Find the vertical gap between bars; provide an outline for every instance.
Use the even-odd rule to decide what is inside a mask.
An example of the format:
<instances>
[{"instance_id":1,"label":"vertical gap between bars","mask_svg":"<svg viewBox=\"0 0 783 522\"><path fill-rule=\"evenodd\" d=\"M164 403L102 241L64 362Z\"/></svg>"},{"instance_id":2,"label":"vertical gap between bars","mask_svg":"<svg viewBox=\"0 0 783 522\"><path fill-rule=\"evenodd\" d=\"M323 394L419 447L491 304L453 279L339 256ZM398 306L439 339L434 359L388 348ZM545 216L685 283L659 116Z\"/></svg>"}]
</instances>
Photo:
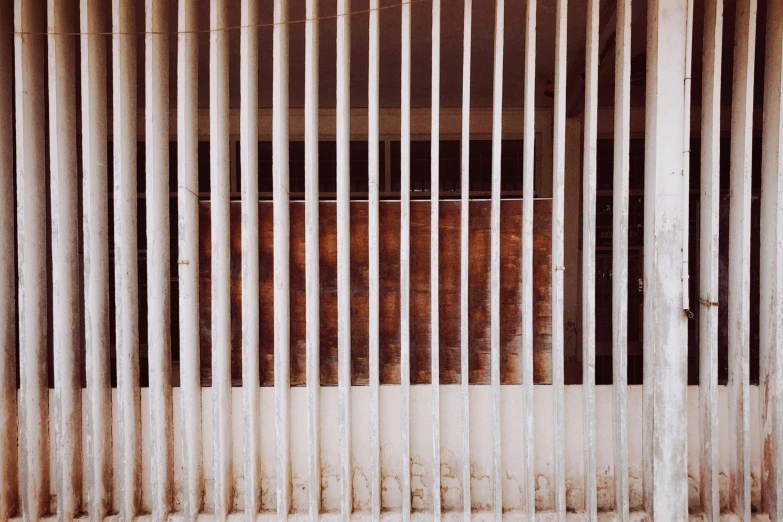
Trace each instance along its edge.
<instances>
[{"instance_id":1,"label":"vertical gap between bars","mask_svg":"<svg viewBox=\"0 0 783 522\"><path fill-rule=\"evenodd\" d=\"M0 453L0 518L7 519L17 514L19 487L19 476L17 435L18 425L18 409L16 383L16 336L17 332L16 285L16 259L14 221L15 206L13 149L14 145L13 105L14 101L13 75L9 71L0 81L0 249L4 254L0 259L0 320L5 326L0 333L0 437L7 442ZM6 1L0 5L0 70L12 71L14 66L13 3Z\"/></svg>"},{"instance_id":2,"label":"vertical gap between bars","mask_svg":"<svg viewBox=\"0 0 783 522\"><path fill-rule=\"evenodd\" d=\"M180 376L183 436L183 459L184 477L183 514L186 521L194 521L202 507L204 490L202 455L200 335L199 320L199 251L198 150L198 71L197 0L180 0L178 5L177 68L177 145L178 258L180 345Z\"/></svg>"},{"instance_id":3,"label":"vertical gap between bars","mask_svg":"<svg viewBox=\"0 0 783 522\"><path fill-rule=\"evenodd\" d=\"M440 449L439 342L439 198L440 192L439 169L440 66L440 28L441 6L440 0L432 0L432 27L431 36L432 40L431 101L431 193L430 254L430 290L431 356L432 422L432 495L434 521L439 522L441 518L441 460Z\"/></svg>"},{"instance_id":4,"label":"vertical gap between bars","mask_svg":"<svg viewBox=\"0 0 783 522\"><path fill-rule=\"evenodd\" d=\"M753 120L753 80L755 56L757 0L742 0L737 2L733 75L731 129L729 237L728 309L729 334L728 339L729 448L730 482L731 496L729 500L731 508L742 520L749 520L751 511L750 485L750 432L749 361L750 259L751 177L752 134Z\"/></svg>"},{"instance_id":5,"label":"vertical gap between bars","mask_svg":"<svg viewBox=\"0 0 783 522\"><path fill-rule=\"evenodd\" d=\"M767 21L765 51L764 120L763 119L760 232L760 342L762 387L760 395L769 398L762 403L762 421L764 457L762 461L762 494L763 508L769 515L771 520L779 520L782 514L780 504L783 499L783 481L780 474L783 469L783 402L780 390L783 366L783 323L781 319L783 315L783 261L781 254L783 239L783 179L781 175L781 160L783 132L783 118L781 100L783 89L783 1L775 0L767 3Z\"/></svg>"},{"instance_id":6,"label":"vertical gap between bars","mask_svg":"<svg viewBox=\"0 0 783 522\"><path fill-rule=\"evenodd\" d=\"M469 381L469 302L468 298L469 278L469 205L470 182L469 169L470 119L470 91L472 20L472 0L464 0L463 40L461 140L461 220L460 243L461 248L460 265L460 359L462 426L462 474L463 518L464 522L471 522L471 486Z\"/></svg>"},{"instance_id":7,"label":"vertical gap between bars","mask_svg":"<svg viewBox=\"0 0 783 522\"><path fill-rule=\"evenodd\" d=\"M612 255L612 351L614 418L614 464L615 510L624 522L629 521L627 410L627 377L628 251L629 180L630 98L630 67L632 8L631 0L617 0L616 20L615 83L613 194Z\"/></svg>"},{"instance_id":8,"label":"vertical gap between bars","mask_svg":"<svg viewBox=\"0 0 783 522\"><path fill-rule=\"evenodd\" d=\"M242 242L242 379L243 387L245 512L248 519L253 519L260 510L261 496L260 471L260 418L259 345L259 240L258 217L259 208L258 187L258 30L255 26L259 23L258 0L241 0L240 67L240 84L241 94L240 127L241 172Z\"/></svg>"},{"instance_id":9,"label":"vertical gap between bars","mask_svg":"<svg viewBox=\"0 0 783 522\"><path fill-rule=\"evenodd\" d=\"M336 154L337 192L336 196L337 254L337 305L339 436L340 466L340 505L341 519L345 522L349 521L353 505L352 495L351 430L351 315L350 246L350 108L350 13L351 9L350 0L337 0L337 33L336 52L337 56L336 73Z\"/></svg>"},{"instance_id":10,"label":"vertical gap between bars","mask_svg":"<svg viewBox=\"0 0 783 522\"><path fill-rule=\"evenodd\" d=\"M113 119L114 201L116 346L117 358L118 445L121 467L117 470L120 475L118 499L120 518L130 519L136 515L140 504L141 473L140 393L139 372L138 263L137 230L137 99L136 70L135 3L130 0L113 0L112 9Z\"/></svg>"},{"instance_id":11,"label":"vertical gap between bars","mask_svg":"<svg viewBox=\"0 0 783 522\"><path fill-rule=\"evenodd\" d=\"M595 522L597 518L596 459L595 396L595 264L596 204L596 144L597 120L598 40L599 20L600 0L588 0L587 10L585 103L583 178L583 283L582 292L583 326L583 383L584 405L584 458L585 510L590 521Z\"/></svg>"},{"instance_id":12,"label":"vertical gap between bars","mask_svg":"<svg viewBox=\"0 0 783 522\"><path fill-rule=\"evenodd\" d=\"M719 253L720 113L723 23L723 0L706 0L704 10L704 29L702 89L700 201L699 348L700 453L700 497L702 509L708 522L718 522L720 515L719 480L718 405L718 307L714 305L719 299Z\"/></svg>"},{"instance_id":13,"label":"vertical gap between bars","mask_svg":"<svg viewBox=\"0 0 783 522\"><path fill-rule=\"evenodd\" d=\"M213 441L214 461L214 510L217 520L224 520L232 510L231 365L230 302L230 204L228 84L228 34L221 29L227 26L227 0L212 0L210 4L209 63L210 165L211 256L212 281L211 288L212 310Z\"/></svg>"},{"instance_id":14,"label":"vertical gap between bars","mask_svg":"<svg viewBox=\"0 0 783 522\"><path fill-rule=\"evenodd\" d=\"M273 168L274 304L274 357L276 480L277 515L280 520L286 520L290 511L290 452L289 448L290 346L290 318L289 247L290 243L289 212L289 135L288 54L288 0L274 0L273 57L273 120L272 124Z\"/></svg>"},{"instance_id":15,"label":"vertical gap between bars","mask_svg":"<svg viewBox=\"0 0 783 522\"><path fill-rule=\"evenodd\" d=\"M56 485L58 518L71 521L80 510L82 481L81 426L82 422L81 393L79 374L80 317L79 310L80 303L78 267L78 186L76 144L76 97L75 38L50 33L48 37L48 51L49 137L51 169L51 231L54 335L55 399ZM48 30L54 32L71 32L75 30L76 13L75 4L61 0L49 0L47 4Z\"/></svg>"},{"instance_id":16,"label":"vertical gap between bars","mask_svg":"<svg viewBox=\"0 0 783 522\"><path fill-rule=\"evenodd\" d=\"M319 11L318 0L306 0L305 49L305 244L306 284L306 367L308 423L308 497L311 522L318 522L320 513L321 493L320 436L320 358L319 301L320 297L319 250L319 183L318 160L318 88L319 49L318 42L319 28L318 21Z\"/></svg>"},{"instance_id":17,"label":"vertical gap between bars","mask_svg":"<svg viewBox=\"0 0 783 522\"><path fill-rule=\"evenodd\" d=\"M411 100L411 3L403 3L401 7L401 136L400 140L401 160L400 219L401 226L400 237L400 298L401 392L402 399L401 424L401 474L402 518L403 522L410 522L411 507L410 460L410 166Z\"/></svg>"},{"instance_id":18,"label":"vertical gap between bars","mask_svg":"<svg viewBox=\"0 0 783 522\"><path fill-rule=\"evenodd\" d=\"M168 4L161 0L145 0L145 25L148 33L145 37L146 119L145 141L146 147L147 261L148 287L148 332L151 456L152 513L156 520L165 520L171 510L172 472L173 463L171 361L170 298L169 163L169 99L168 36L159 32L168 30Z\"/></svg>"},{"instance_id":19,"label":"vertical gap between bars","mask_svg":"<svg viewBox=\"0 0 783 522\"><path fill-rule=\"evenodd\" d=\"M371 494L371 513L374 520L379 520L381 511L380 463L379 378L379 358L380 324L379 301L380 278L379 239L380 234L379 221L380 180L379 163L379 82L380 77L379 56L380 45L379 28L379 0L370 0L369 32L368 91L368 222L369 246L369 357L370 387L371 400L370 407Z\"/></svg>"},{"instance_id":20,"label":"vertical gap between bars","mask_svg":"<svg viewBox=\"0 0 783 522\"><path fill-rule=\"evenodd\" d=\"M491 389L492 393L493 427L492 433L493 451L493 502L495 522L501 522L503 509L502 500L501 418L500 369L500 213L501 161L502 135L502 114L504 19L504 0L496 0L494 52L493 98L492 119L492 157L491 210L490 308Z\"/></svg>"},{"instance_id":21,"label":"vertical gap between bars","mask_svg":"<svg viewBox=\"0 0 783 522\"><path fill-rule=\"evenodd\" d=\"M524 386L524 423L525 503L528 520L533 521L535 514L535 462L534 429L533 336L533 228L534 206L535 104L536 21L537 0L527 0L525 39L524 89L523 110L523 198L522 235L522 355L522 379Z\"/></svg>"},{"instance_id":22,"label":"vertical gap between bars","mask_svg":"<svg viewBox=\"0 0 783 522\"><path fill-rule=\"evenodd\" d=\"M554 453L555 473L555 509L559 522L565 522L566 513L565 452L565 410L564 367L564 283L564 190L565 168L565 140L567 29L567 0L558 0L556 6L556 32L553 140L553 199L552 262L552 345L555 427Z\"/></svg>"}]
</instances>

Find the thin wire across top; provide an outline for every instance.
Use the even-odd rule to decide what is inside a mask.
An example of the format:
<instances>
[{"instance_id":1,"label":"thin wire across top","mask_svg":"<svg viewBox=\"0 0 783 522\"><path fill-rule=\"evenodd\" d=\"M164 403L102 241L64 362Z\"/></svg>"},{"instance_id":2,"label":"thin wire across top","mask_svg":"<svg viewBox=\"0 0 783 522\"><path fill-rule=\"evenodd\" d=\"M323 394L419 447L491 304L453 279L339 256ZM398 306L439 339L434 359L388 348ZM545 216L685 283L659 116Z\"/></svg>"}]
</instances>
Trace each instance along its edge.
<instances>
[{"instance_id":1,"label":"thin wire across top","mask_svg":"<svg viewBox=\"0 0 783 522\"><path fill-rule=\"evenodd\" d=\"M269 23L233 26L211 29L201 29L189 31L143 31L121 32L108 31L98 32L89 32L67 31L63 32L51 31L42 32L38 31L13 31L12 34L19 35L63 36L102 35L108 36L117 35L166 35L189 34L210 33L224 31L234 31L251 28L260 28L273 27L279 25L289 25L300 24L316 20L320 21L336 19L343 16L348 16L366 14L375 11L380 11L399 8L405 5L410 5L432 1L430 0L408 0L396 4L381 6L374 9L370 8L361 10L353 11L349 13L321 16L317 18L307 18L294 20L290 20L284 23Z\"/></svg>"}]
</instances>

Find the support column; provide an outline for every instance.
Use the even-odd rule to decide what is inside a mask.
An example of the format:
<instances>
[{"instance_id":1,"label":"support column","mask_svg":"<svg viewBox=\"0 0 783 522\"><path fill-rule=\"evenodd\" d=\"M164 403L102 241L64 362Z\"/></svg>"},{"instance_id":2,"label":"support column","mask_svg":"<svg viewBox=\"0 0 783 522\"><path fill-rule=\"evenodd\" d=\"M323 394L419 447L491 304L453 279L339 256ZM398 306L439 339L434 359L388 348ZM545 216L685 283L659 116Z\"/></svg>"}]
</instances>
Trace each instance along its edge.
<instances>
[{"instance_id":1,"label":"support column","mask_svg":"<svg viewBox=\"0 0 783 522\"><path fill-rule=\"evenodd\" d=\"M686 3L679 0L651 0L648 5L647 54L644 247L644 393L645 423L643 432L644 464L644 502L647 513L654 521L684 521L688 519L688 495L686 418L687 319L683 309L683 285L680 277L682 261L682 235L686 232L687 218L683 212L683 156L682 152L683 132L686 35Z\"/></svg>"},{"instance_id":2,"label":"support column","mask_svg":"<svg viewBox=\"0 0 783 522\"><path fill-rule=\"evenodd\" d=\"M61 34L76 31L76 16L75 3L68 0L49 0L47 4L48 36L48 78L51 211L53 286L53 317L55 384L55 424L57 503L58 520L71 521L80 511L82 479L82 410L79 368L80 332L79 251L78 220L77 126L75 36Z\"/></svg>"},{"instance_id":3,"label":"support column","mask_svg":"<svg viewBox=\"0 0 783 522\"><path fill-rule=\"evenodd\" d=\"M764 511L768 512L771 521L776 522L783 520L783 510L780 505L783 500L783 414L783 377L780 373L783 369L783 147L783 106L780 101L783 90L783 0L770 0L767 5L767 22L765 56L764 115L763 119L760 227L760 328L761 380L763 447L762 474L762 494Z\"/></svg>"},{"instance_id":4,"label":"support column","mask_svg":"<svg viewBox=\"0 0 783 522\"><path fill-rule=\"evenodd\" d=\"M37 521L48 511L50 492L49 488L48 395L46 366L47 348L47 284L46 192L45 55L45 37L40 34L45 31L45 12L38 3L28 0L16 0L14 4L17 173L17 209L19 344L20 387L19 392L19 444L20 488L23 517L25 521Z\"/></svg>"},{"instance_id":5,"label":"support column","mask_svg":"<svg viewBox=\"0 0 783 522\"><path fill-rule=\"evenodd\" d=\"M0 519L7 519L15 515L18 504L18 471L16 361L16 290L14 221L13 136L13 81L11 73L0 78L0 324L6 325L0 332L0 440L8 442L0 448ZM6 0L0 3L0 71L11 71L13 66L13 2Z\"/></svg>"}]
</instances>

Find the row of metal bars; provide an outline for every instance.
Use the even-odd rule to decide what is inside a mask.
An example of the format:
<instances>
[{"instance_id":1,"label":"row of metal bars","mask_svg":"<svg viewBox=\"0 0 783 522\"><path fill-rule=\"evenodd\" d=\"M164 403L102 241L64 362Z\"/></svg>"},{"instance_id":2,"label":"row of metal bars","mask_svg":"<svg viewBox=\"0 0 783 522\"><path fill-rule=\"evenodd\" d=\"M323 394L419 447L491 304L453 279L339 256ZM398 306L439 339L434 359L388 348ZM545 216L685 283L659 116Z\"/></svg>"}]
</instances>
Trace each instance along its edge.
<instances>
[{"instance_id":1,"label":"row of metal bars","mask_svg":"<svg viewBox=\"0 0 783 522\"><path fill-rule=\"evenodd\" d=\"M49 480L57 480L57 516L72 520L80 511L102 520L109 512L113 495L124 521L139 514L141 458L136 244L136 26L134 0L112 0L110 28L102 0L79 0L79 25L63 0L48 0L44 28L36 1L3 1L0 18L15 22L0 36L0 520L13 515L18 487L25 520L37 520L47 513ZM690 45L693 14L689 2L648 0L644 509L658 521L686 518L684 310L688 308L685 234L690 123ZM244 465L245 510L250 515L260 510L258 325L258 1L241 0L242 326L244 463L231 463L227 0L210 0L209 99L212 247L214 518L224 520L232 510L232 466ZM171 391L169 265L167 1L145 0L146 202L148 215L150 409L153 518L162 521L172 511L172 390ZM762 495L771 520L781 520L783 485L783 0L768 0L764 91L761 232ZM738 0L731 119L729 322L730 509L747 521L750 516L749 371L748 372L750 195L756 0ZM197 0L179 0L177 20L178 255L185 519L194 520L203 506L201 391L198 347ZM717 319L722 0L705 0L702 115L700 329L701 506L709 521L719 518ZM278 515L291 512L289 432L288 0L274 0L273 83L275 441ZM628 166L631 0L617 0L613 241L614 445L616 513L628 521L628 441L626 431ZM305 0L305 234L309 506L313 520L319 517L318 0ZM349 138L350 138L350 0L337 0L337 232L340 513L347 520L352 512L350 409ZM599 1L587 0L583 211L585 510L590 521L597 520L595 426L595 197ZM563 308L567 0L556 0L556 61L554 86L552 336L556 515L565 520ZM369 349L372 519L381 515L379 416L379 0L369 0ZM525 511L535 513L532 379L532 227L536 0L526 2L522 257ZM410 195L411 2L401 3L401 335L402 520L410 520ZM491 204L491 385L493 406L494 517L503 518L500 425L500 149L503 84L504 0L496 0ZM106 33L111 31L118 431L111 433L111 390L109 381L109 270L108 236ZM45 64L48 64L56 435L56 469L52 478L48 466ZM468 390L468 190L461 191L461 397L464 520L471 518ZM432 190L431 280L438 281L440 0L432 0ZM465 0L462 93L462 187L469 186L471 0ZM438 313L432 313L433 491L440 492ZM79 308L84 306L87 375L86 416L78 380ZM78 215L76 136L81 131L83 149L83 216ZM84 296L78 295L78 219L84 228ZM19 297L20 389L17 409L15 382L16 295ZM81 129L77 129L75 42L80 42ZM434 519L441 518L440 494L433 495ZM16 202L13 189L13 143L16 143ZM14 252L13 209L16 208L18 251ZM112 443L118 445L119 463L112 469ZM119 490L112 492L111 473L119 473ZM80 507L81 487L87 487L88 504ZM431 292L432 311L438 310L438 292ZM11 77L15 78L15 130ZM80 447L83 422L88 447Z\"/></svg>"}]
</instances>

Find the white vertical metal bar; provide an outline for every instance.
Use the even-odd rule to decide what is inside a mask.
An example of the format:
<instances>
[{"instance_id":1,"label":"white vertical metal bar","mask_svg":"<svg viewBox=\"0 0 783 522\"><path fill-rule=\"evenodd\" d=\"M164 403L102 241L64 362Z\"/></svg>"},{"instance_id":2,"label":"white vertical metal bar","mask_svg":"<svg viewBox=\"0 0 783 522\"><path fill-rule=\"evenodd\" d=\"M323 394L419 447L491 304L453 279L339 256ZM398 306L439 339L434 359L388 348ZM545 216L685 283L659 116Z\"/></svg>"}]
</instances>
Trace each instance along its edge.
<instances>
[{"instance_id":1,"label":"white vertical metal bar","mask_svg":"<svg viewBox=\"0 0 783 522\"><path fill-rule=\"evenodd\" d=\"M45 118L44 50L45 38L40 35L45 26L45 13L30 1L16 0L14 9L17 167L17 209L19 324L20 405L19 410L19 453L22 511L25 520L37 520L46 513L49 504L48 433L48 395L46 370L47 328L41 326L47 324L46 257L46 194L45 147L46 141Z\"/></svg>"},{"instance_id":2,"label":"white vertical metal bar","mask_svg":"<svg viewBox=\"0 0 783 522\"><path fill-rule=\"evenodd\" d=\"M492 171L491 194L491 232L490 281L490 329L491 375L493 421L493 501L495 522L501 522L503 509L502 502L502 482L503 476L501 450L500 353L500 199L501 177L502 121L503 65L504 43L504 0L496 0L494 51L492 126Z\"/></svg>"},{"instance_id":3,"label":"white vertical metal bar","mask_svg":"<svg viewBox=\"0 0 783 522\"><path fill-rule=\"evenodd\" d=\"M0 81L0 199L0 268L0 324L6 325L0 333L0 439L7 442L0 447L0 518L5 520L15 515L18 502L18 471L17 420L18 411L16 381L16 322L17 318L16 299L16 256L14 225L14 172L13 77L10 72L14 68L13 5L12 0L5 0L0 3L0 70L7 72Z\"/></svg>"},{"instance_id":4,"label":"white vertical metal bar","mask_svg":"<svg viewBox=\"0 0 783 522\"><path fill-rule=\"evenodd\" d=\"M463 518L464 522L470 522L472 509L471 495L470 420L469 381L469 303L468 299L469 285L469 220L470 186L469 152L470 148L470 93L472 30L472 0L464 0L463 31L462 96L461 127L461 182L460 269L460 356L462 435L462 476Z\"/></svg>"},{"instance_id":5,"label":"white vertical metal bar","mask_svg":"<svg viewBox=\"0 0 783 522\"><path fill-rule=\"evenodd\" d=\"M565 522L566 513L565 452L564 327L564 225L565 207L564 203L565 171L565 133L567 55L567 0L558 0L556 6L554 107L553 120L553 154L552 243L552 358L554 397L555 438L554 444L555 482L555 508L558 522Z\"/></svg>"},{"instance_id":6,"label":"white vertical metal bar","mask_svg":"<svg viewBox=\"0 0 783 522\"><path fill-rule=\"evenodd\" d=\"M686 218L687 224L689 219L690 191L690 130L691 120L690 116L691 98L692 43L693 37L693 0L685 0L686 10L686 33L684 96L683 137L682 149L683 153L682 183L683 187L682 194L682 202L683 214ZM693 317L690 308L689 283L689 227L686 225L682 237L682 261L681 272L682 296L682 308L689 317Z\"/></svg>"},{"instance_id":7,"label":"white vertical metal bar","mask_svg":"<svg viewBox=\"0 0 783 522\"><path fill-rule=\"evenodd\" d=\"M57 511L59 520L72 520L80 509L82 481L81 428L81 388L78 363L79 359L80 333L78 254L78 185L76 147L77 124L76 97L75 37L61 34L76 30L76 12L74 3L63 0L47 0L49 124L52 254L55 390L55 424Z\"/></svg>"},{"instance_id":8,"label":"white vertical metal bar","mask_svg":"<svg viewBox=\"0 0 783 522\"><path fill-rule=\"evenodd\" d=\"M536 52L536 20L537 0L527 0L525 35L525 53L523 107L523 186L522 235L522 377L524 388L524 450L525 474L524 479L526 512L529 521L533 522L535 515L535 489L534 405L533 360L533 238L534 192L535 120L535 74Z\"/></svg>"},{"instance_id":9,"label":"white vertical metal bar","mask_svg":"<svg viewBox=\"0 0 783 522\"><path fill-rule=\"evenodd\" d=\"M379 55L380 49L379 0L370 0L369 27L368 92L368 209L369 277L369 364L371 405L370 409L371 493L371 513L374 521L380 519L381 507L379 393L379 364L380 318L379 305L380 269L379 238L380 234L379 217L380 170L379 163L379 82L380 76Z\"/></svg>"},{"instance_id":10,"label":"white vertical metal bar","mask_svg":"<svg viewBox=\"0 0 783 522\"><path fill-rule=\"evenodd\" d=\"M707 0L704 9L704 28L702 88L700 203L699 350L700 440L700 495L702 509L708 522L718 522L720 515L718 441L718 340L719 260L720 146L720 103L723 25L723 0Z\"/></svg>"},{"instance_id":11,"label":"white vertical metal bar","mask_svg":"<svg viewBox=\"0 0 783 522\"><path fill-rule=\"evenodd\" d=\"M434 521L438 522L441 518L441 485L440 422L439 317L439 198L440 192L439 167L440 67L440 28L441 6L440 0L432 0L432 10L431 109L431 193L430 254L430 286L431 362L432 412L432 496Z\"/></svg>"},{"instance_id":12,"label":"white vertical metal bar","mask_svg":"<svg viewBox=\"0 0 783 522\"><path fill-rule=\"evenodd\" d=\"M290 348L289 246L290 242L289 209L289 129L288 118L289 108L288 77L289 73L288 14L288 0L274 0L273 57L273 200L274 268L274 360L276 463L277 486L276 493L278 519L286 520L290 510L290 450L289 446Z\"/></svg>"},{"instance_id":13,"label":"white vertical metal bar","mask_svg":"<svg viewBox=\"0 0 783 522\"><path fill-rule=\"evenodd\" d=\"M200 512L203 500L203 491L201 423L201 383L199 311L199 249L198 163L198 45L197 0L180 0L178 6L177 67L177 149L178 259L180 347L180 379L182 410L184 479L183 514L186 521L193 522Z\"/></svg>"},{"instance_id":14,"label":"white vertical metal bar","mask_svg":"<svg viewBox=\"0 0 783 522\"><path fill-rule=\"evenodd\" d=\"M582 341L584 408L584 451L585 509L590 522L597 521L596 453L595 396L595 269L596 219L596 175L597 103L599 15L600 5L599 0L587 0L586 40L585 101L583 163L583 189L582 300L583 332Z\"/></svg>"},{"instance_id":15,"label":"white vertical metal bar","mask_svg":"<svg viewBox=\"0 0 783 522\"><path fill-rule=\"evenodd\" d=\"M319 142L319 105L318 100L319 84L318 80L319 58L319 11L318 0L307 0L306 5L305 46L305 244L306 284L306 368L308 415L308 462L309 474L308 489L309 509L311 522L318 522L320 514L321 498L320 423L320 305L319 192L318 150Z\"/></svg>"},{"instance_id":16,"label":"white vertical metal bar","mask_svg":"<svg viewBox=\"0 0 783 522\"><path fill-rule=\"evenodd\" d=\"M85 464L86 484L88 493L86 511L97 521L101 521L111 509L112 466L111 393L110 368L110 329L109 284L110 257L107 240L109 232L107 157L107 38L101 34L106 31L106 14L104 1L98 0L81 0L80 14L82 131L83 187L84 300L87 401L86 418L87 443Z\"/></svg>"},{"instance_id":17,"label":"white vertical metal bar","mask_svg":"<svg viewBox=\"0 0 783 522\"><path fill-rule=\"evenodd\" d=\"M232 508L231 362L230 295L230 179L228 69L228 8L226 0L210 0L210 48L209 70L210 98L209 103L210 119L210 179L212 274L211 296L212 300L212 367L213 409L214 479L215 515L217 520L225 520Z\"/></svg>"},{"instance_id":18,"label":"white vertical metal bar","mask_svg":"<svg viewBox=\"0 0 783 522\"><path fill-rule=\"evenodd\" d=\"M612 261L612 356L613 368L615 509L623 522L628 522L629 516L627 406L627 376L628 264L629 173L630 105L630 70L632 5L631 0L617 0L616 20L615 82L614 139L613 194Z\"/></svg>"},{"instance_id":19,"label":"white vertical metal bar","mask_svg":"<svg viewBox=\"0 0 783 522\"><path fill-rule=\"evenodd\" d=\"M242 275L242 382L243 386L245 514L248 521L253 521L260 509L261 492L260 469L260 432L259 313L259 240L258 217L259 206L258 189L258 35L259 9L257 0L243 0L241 4L240 66L241 100L240 122L241 160L242 255L241 259Z\"/></svg>"},{"instance_id":20,"label":"white vertical metal bar","mask_svg":"<svg viewBox=\"0 0 783 522\"><path fill-rule=\"evenodd\" d=\"M687 226L687 217L683 215L682 194L682 155L684 104L683 90L685 71L687 8L682 0L653 0L648 3L648 12L645 149L644 283L644 400L645 422L643 433L645 490L644 503L648 516L655 520L688 520L687 436L682 427L687 420L686 396L687 336L687 317L682 308L682 283L679 276L682 266L682 236Z\"/></svg>"},{"instance_id":21,"label":"white vertical metal bar","mask_svg":"<svg viewBox=\"0 0 783 522\"><path fill-rule=\"evenodd\" d=\"M401 424L401 480L402 518L403 522L410 522L411 507L410 444L410 147L411 71L411 4L404 1L401 5L401 116L400 139L401 147L400 222L400 301L401 391L402 401Z\"/></svg>"},{"instance_id":22,"label":"white vertical metal bar","mask_svg":"<svg viewBox=\"0 0 783 522\"><path fill-rule=\"evenodd\" d=\"M729 235L728 314L729 327L728 332L729 370L728 382L729 400L729 425L730 507L743 520L750 520L750 406L749 399L750 235L751 203L751 168L753 113L753 97L757 0L742 0L737 2L734 54L731 131Z\"/></svg>"},{"instance_id":23,"label":"white vertical metal bar","mask_svg":"<svg viewBox=\"0 0 783 522\"><path fill-rule=\"evenodd\" d=\"M783 519L783 480L781 476L783 465L783 377L783 298L783 168L783 108L781 97L783 90L783 0L770 0L767 4L767 19L765 48L764 103L760 216L760 333L762 418L764 457L762 461L762 491L763 509L769 514L770 520L777 522Z\"/></svg>"},{"instance_id":24,"label":"white vertical metal bar","mask_svg":"<svg viewBox=\"0 0 783 522\"><path fill-rule=\"evenodd\" d=\"M146 120L145 139L147 231L148 338L151 456L151 499L152 515L155 520L165 520L171 510L172 488L173 445L171 363L169 185L169 88L168 3L162 0L145 0L145 114Z\"/></svg>"},{"instance_id":25,"label":"white vertical metal bar","mask_svg":"<svg viewBox=\"0 0 783 522\"><path fill-rule=\"evenodd\" d=\"M136 515L141 498L141 444L140 421L138 291L137 209L137 120L135 4L132 0L113 0L112 7L113 127L114 195L115 297L118 412L119 416L118 443L121 467L116 471L120 474L118 498L121 519L130 519Z\"/></svg>"},{"instance_id":26,"label":"white vertical metal bar","mask_svg":"<svg viewBox=\"0 0 783 522\"><path fill-rule=\"evenodd\" d=\"M350 0L338 0L337 7L336 70L336 188L337 278L337 302L339 434L340 456L340 506L341 520L347 522L350 518L353 506L352 495L351 434L351 365L350 242L350 38Z\"/></svg>"}]
</instances>

